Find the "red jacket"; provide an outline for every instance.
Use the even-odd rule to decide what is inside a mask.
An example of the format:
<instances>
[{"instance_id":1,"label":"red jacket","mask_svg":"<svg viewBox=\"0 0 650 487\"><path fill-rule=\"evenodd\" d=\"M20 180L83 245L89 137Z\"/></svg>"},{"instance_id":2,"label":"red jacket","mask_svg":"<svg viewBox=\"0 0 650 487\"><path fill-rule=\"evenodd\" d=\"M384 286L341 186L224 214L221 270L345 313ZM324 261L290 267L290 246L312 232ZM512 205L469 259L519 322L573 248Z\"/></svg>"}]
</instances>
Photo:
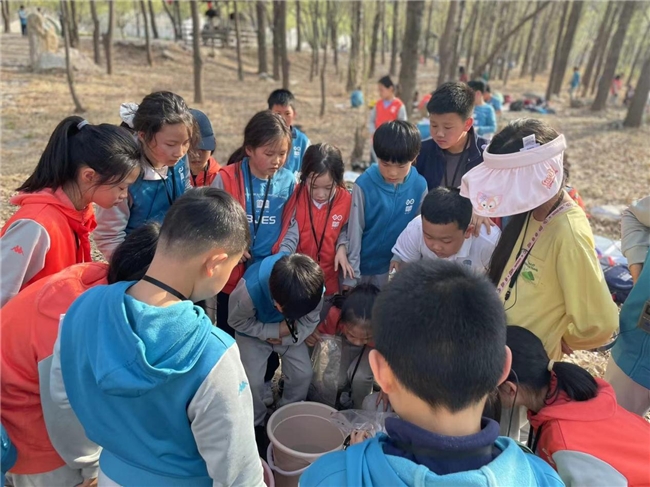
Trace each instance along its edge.
<instances>
[{"instance_id":1,"label":"red jacket","mask_svg":"<svg viewBox=\"0 0 650 487\"><path fill-rule=\"evenodd\" d=\"M539 437L535 453L555 468L566 485L613 485L650 486L650 424L642 418L627 411L617 404L614 391L608 383L596 378L599 388L596 398L584 402L570 401L563 393L551 404L543 408L536 414L529 413L530 423Z\"/></svg>"},{"instance_id":2,"label":"red jacket","mask_svg":"<svg viewBox=\"0 0 650 487\"><path fill-rule=\"evenodd\" d=\"M193 187L206 187L210 186L219 172L221 168L218 162L212 157L210 157L207 162L208 165L206 169L201 171L195 176L192 174L190 174L190 182Z\"/></svg>"},{"instance_id":3,"label":"red jacket","mask_svg":"<svg viewBox=\"0 0 650 487\"><path fill-rule=\"evenodd\" d=\"M319 263L325 275L326 295L332 295L339 292L339 284L338 273L334 268L334 263L337 247L337 241L343 228L347 223L349 218L351 202L351 194L344 188L338 187L330 205L324 205L319 209L314 205L307 189L299 184L288 202L283 213L283 228L278 242L273 249L274 254L279 251L279 246L287 231L292 217L295 218L299 231L299 239L296 252L307 255ZM322 243L319 254L318 247L322 238Z\"/></svg>"},{"instance_id":4,"label":"red jacket","mask_svg":"<svg viewBox=\"0 0 650 487\"><path fill-rule=\"evenodd\" d=\"M243 176L241 168L242 162L240 162L223 167L219 172L224 186L224 190L236 199L242 206L246 210L245 192ZM223 293L230 294L234 290L245 271L245 265L240 262L233 270L228 281L223 289Z\"/></svg>"},{"instance_id":5,"label":"red jacket","mask_svg":"<svg viewBox=\"0 0 650 487\"><path fill-rule=\"evenodd\" d=\"M10 202L21 207L7 222L0 233L1 237L15 221L27 219L35 221L45 228L50 238L50 247L47 253L44 268L30 280L22 285L21 289L42 278L56 273L74 264L91 261L90 234L97 225L92 204L82 210L76 210L65 193L60 189L54 192L48 189L33 193L21 193L11 198ZM26 258L22 252L16 251L11 256L16 259Z\"/></svg>"},{"instance_id":6,"label":"red jacket","mask_svg":"<svg viewBox=\"0 0 650 487\"><path fill-rule=\"evenodd\" d=\"M384 123L396 120L400 109L403 105L403 102L398 98L394 98L390 104L386 108L384 105L384 101L380 99L375 106L376 111L375 118L375 128L377 128Z\"/></svg>"},{"instance_id":7,"label":"red jacket","mask_svg":"<svg viewBox=\"0 0 650 487\"><path fill-rule=\"evenodd\" d=\"M85 263L70 267L23 290L5 305L0 316L1 350L1 414L2 422L18 452L17 462L10 472L17 474L36 474L52 471L66 464L52 446L47 432L41 407L39 384L38 363L52 354L58 333L60 316L65 313L74 300L89 288L106 283L108 265L104 263Z\"/></svg>"}]
</instances>

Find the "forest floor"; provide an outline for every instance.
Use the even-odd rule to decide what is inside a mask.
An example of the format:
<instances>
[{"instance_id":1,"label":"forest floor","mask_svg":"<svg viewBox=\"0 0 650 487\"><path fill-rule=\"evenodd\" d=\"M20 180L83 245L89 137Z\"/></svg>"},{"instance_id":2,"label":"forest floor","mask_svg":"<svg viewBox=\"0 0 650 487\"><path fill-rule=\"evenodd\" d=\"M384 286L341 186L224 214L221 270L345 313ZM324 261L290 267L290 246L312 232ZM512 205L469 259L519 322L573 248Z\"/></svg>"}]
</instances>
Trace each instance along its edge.
<instances>
[{"instance_id":1,"label":"forest floor","mask_svg":"<svg viewBox=\"0 0 650 487\"><path fill-rule=\"evenodd\" d=\"M610 107L603 112L593 113L588 107L571 110L566 92L551 105L557 110L557 115L535 115L547 121L567 137L571 164L571 182L581 193L589 209L604 204L625 206L648 193L650 178L650 124L634 130L617 128L625 115L624 107ZM0 225L16 210L8 202L8 198L33 169L53 129L60 120L74 112L65 73L35 74L29 69L28 38L13 34L0 36L0 89L2 93L0 167ZM193 107L193 69L191 48L161 41L154 51L154 67L147 67L145 50L137 45L116 45L114 49L114 74L108 77L103 68L75 71L76 90L87 112L83 115L92 123L119 123L119 105L123 102L137 102L153 90L171 90L181 95ZM216 158L223 163L242 141L244 125L256 111L264 109L268 93L281 86L279 82L261 79L257 74L257 56L255 48L243 51L245 81L238 82L235 49L216 49L216 57L209 57L210 49L205 47L203 82L205 103L196 106L207 114L213 123L217 140ZM320 118L321 93L319 77L309 80L311 52L290 52L292 89L297 99L298 122L314 144L323 141L339 146L347 161L353 149L355 128L366 122L367 110L349 108L349 96L346 91L347 55L340 53L338 75L330 53L327 60L326 93L326 115ZM527 92L544 94L548 77L541 75L534 81L512 78L505 88L499 80L492 83L493 91L511 94L515 99ZM418 90L421 96L434 88L437 77L435 64L431 61L418 69ZM618 223L592 219L594 233L619 239ZM534 115L526 112L504 112L499 121L500 127L512 119ZM602 374L604 357L590 355L585 362L593 362L594 372ZM365 83L366 101L376 98L375 78ZM92 60L92 39L81 38L81 52ZM389 53L383 65L378 54L376 79L388 71ZM269 51L269 69L273 61Z\"/></svg>"}]
</instances>

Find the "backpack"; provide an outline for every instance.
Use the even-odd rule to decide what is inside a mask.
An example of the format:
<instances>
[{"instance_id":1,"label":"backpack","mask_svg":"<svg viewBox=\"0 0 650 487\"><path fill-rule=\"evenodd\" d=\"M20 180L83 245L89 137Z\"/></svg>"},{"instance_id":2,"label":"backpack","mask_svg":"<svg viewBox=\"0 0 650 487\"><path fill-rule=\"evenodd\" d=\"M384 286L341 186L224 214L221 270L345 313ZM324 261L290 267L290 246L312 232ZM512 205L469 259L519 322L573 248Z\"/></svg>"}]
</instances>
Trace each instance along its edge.
<instances>
[{"instance_id":1,"label":"backpack","mask_svg":"<svg viewBox=\"0 0 650 487\"><path fill-rule=\"evenodd\" d=\"M633 287L633 281L627 265L617 264L604 268L604 275L606 283L614 301L619 305L623 305ZM600 259L602 264L604 259Z\"/></svg>"},{"instance_id":2,"label":"backpack","mask_svg":"<svg viewBox=\"0 0 650 487\"><path fill-rule=\"evenodd\" d=\"M524 107L524 101L522 100L518 100L513 102L510 104L510 111L522 111Z\"/></svg>"}]
</instances>

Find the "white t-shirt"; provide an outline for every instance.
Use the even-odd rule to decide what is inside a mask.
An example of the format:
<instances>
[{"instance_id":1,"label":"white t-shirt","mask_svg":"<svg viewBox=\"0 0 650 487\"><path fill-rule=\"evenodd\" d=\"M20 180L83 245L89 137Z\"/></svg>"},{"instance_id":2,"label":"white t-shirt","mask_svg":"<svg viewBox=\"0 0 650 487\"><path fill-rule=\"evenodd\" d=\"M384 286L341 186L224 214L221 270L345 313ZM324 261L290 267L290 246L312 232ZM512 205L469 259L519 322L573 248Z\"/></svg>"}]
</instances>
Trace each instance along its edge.
<instances>
[{"instance_id":1,"label":"white t-shirt","mask_svg":"<svg viewBox=\"0 0 650 487\"><path fill-rule=\"evenodd\" d=\"M492 254L501 234L500 230L495 226L491 228L491 234L487 233L486 229L482 226L478 237L471 236L467 238L457 253L445 259L470 266L479 271L485 272L488 267ZM417 216L408 225L398 238L396 243L392 249L394 261L413 262L422 259L438 259L439 257L427 247L423 236L421 216Z\"/></svg>"}]
</instances>

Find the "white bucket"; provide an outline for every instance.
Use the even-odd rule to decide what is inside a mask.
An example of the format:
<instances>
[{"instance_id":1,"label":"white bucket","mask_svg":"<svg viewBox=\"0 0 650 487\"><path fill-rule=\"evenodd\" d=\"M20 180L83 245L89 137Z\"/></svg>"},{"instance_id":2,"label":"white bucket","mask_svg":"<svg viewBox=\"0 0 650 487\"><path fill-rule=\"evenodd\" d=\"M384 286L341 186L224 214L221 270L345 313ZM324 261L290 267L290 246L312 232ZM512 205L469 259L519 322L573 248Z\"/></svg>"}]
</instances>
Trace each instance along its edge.
<instances>
[{"instance_id":1,"label":"white bucket","mask_svg":"<svg viewBox=\"0 0 650 487\"><path fill-rule=\"evenodd\" d=\"M273 445L269 444L267 451L267 462L268 466L272 472L272 477L274 477L274 486L269 486L267 483L267 487L298 487L300 477L307 469L309 465L296 471L287 472L279 468L274 464L273 451Z\"/></svg>"}]
</instances>

